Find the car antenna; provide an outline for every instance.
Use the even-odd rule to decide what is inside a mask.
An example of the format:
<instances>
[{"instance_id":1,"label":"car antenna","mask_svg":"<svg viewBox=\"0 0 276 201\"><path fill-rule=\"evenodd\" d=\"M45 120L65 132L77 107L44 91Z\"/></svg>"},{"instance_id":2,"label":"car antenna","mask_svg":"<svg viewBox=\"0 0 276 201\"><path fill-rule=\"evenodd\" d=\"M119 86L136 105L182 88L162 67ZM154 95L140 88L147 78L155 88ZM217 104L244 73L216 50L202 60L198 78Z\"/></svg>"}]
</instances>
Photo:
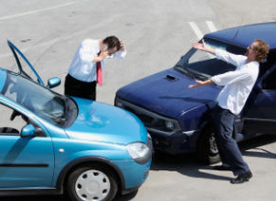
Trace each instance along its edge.
<instances>
[{"instance_id":1,"label":"car antenna","mask_svg":"<svg viewBox=\"0 0 276 201\"><path fill-rule=\"evenodd\" d=\"M238 35L240 30L240 28L239 28L236 33L234 37L233 36L233 40L234 38L235 40Z\"/></svg>"}]
</instances>

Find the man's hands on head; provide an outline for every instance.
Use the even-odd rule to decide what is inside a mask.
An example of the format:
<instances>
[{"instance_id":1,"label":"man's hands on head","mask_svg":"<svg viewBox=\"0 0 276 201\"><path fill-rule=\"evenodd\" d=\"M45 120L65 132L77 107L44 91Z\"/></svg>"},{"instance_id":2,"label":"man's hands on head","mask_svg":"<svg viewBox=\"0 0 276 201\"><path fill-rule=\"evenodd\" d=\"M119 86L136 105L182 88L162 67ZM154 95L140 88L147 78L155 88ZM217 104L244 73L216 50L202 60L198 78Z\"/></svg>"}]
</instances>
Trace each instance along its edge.
<instances>
[{"instance_id":1,"label":"man's hands on head","mask_svg":"<svg viewBox=\"0 0 276 201\"><path fill-rule=\"evenodd\" d=\"M125 51L125 45L123 41L121 39L120 44L120 49L121 51Z\"/></svg>"}]
</instances>

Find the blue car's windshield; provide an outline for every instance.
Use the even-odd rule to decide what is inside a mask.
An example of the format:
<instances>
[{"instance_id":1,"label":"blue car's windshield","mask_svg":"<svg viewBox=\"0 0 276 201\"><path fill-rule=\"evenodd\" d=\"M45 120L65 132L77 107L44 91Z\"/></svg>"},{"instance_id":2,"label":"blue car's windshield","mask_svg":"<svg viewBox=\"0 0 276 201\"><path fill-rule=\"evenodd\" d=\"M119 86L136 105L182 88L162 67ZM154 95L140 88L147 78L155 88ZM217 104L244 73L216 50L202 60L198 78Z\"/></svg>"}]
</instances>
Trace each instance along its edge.
<instances>
[{"instance_id":1,"label":"blue car's windshield","mask_svg":"<svg viewBox=\"0 0 276 201\"><path fill-rule=\"evenodd\" d=\"M65 96L63 96L43 87L36 83L17 74L8 71L6 83L1 93L8 98L16 102L34 113L45 120L57 126L62 127L68 127L73 123L77 116L77 107L75 103L70 99Z\"/></svg>"},{"instance_id":2,"label":"blue car's windshield","mask_svg":"<svg viewBox=\"0 0 276 201\"><path fill-rule=\"evenodd\" d=\"M176 64L175 69L196 78L204 80L216 75L224 73L228 71L234 70L237 68L236 67L229 63L227 63L221 60L215 59L217 58L213 55L209 53L203 51L197 50L193 48L187 54L182 57L180 61ZM209 46L216 48L223 49L229 52L236 54L243 54L245 53L245 49L244 49L234 46L217 41L210 39L205 39L205 43Z\"/></svg>"}]
</instances>

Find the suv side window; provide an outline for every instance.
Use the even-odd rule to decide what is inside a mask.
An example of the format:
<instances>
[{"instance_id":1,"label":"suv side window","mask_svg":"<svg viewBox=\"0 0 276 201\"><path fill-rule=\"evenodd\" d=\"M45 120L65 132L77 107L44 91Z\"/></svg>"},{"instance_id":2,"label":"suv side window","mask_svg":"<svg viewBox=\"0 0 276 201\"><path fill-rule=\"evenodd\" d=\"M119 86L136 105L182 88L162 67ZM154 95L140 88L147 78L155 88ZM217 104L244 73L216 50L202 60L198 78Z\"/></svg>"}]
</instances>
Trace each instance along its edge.
<instances>
[{"instance_id":1,"label":"suv side window","mask_svg":"<svg viewBox=\"0 0 276 201\"><path fill-rule=\"evenodd\" d=\"M269 53L267 58L265 62L261 63L260 68L260 76L261 76L266 73L269 69L276 65L276 50L271 50ZM276 90L276 69L275 69L263 79L262 84L262 88L265 90Z\"/></svg>"},{"instance_id":2,"label":"suv side window","mask_svg":"<svg viewBox=\"0 0 276 201\"><path fill-rule=\"evenodd\" d=\"M265 90L276 90L276 70L273 71L268 75L265 77L262 83L262 88Z\"/></svg>"}]
</instances>

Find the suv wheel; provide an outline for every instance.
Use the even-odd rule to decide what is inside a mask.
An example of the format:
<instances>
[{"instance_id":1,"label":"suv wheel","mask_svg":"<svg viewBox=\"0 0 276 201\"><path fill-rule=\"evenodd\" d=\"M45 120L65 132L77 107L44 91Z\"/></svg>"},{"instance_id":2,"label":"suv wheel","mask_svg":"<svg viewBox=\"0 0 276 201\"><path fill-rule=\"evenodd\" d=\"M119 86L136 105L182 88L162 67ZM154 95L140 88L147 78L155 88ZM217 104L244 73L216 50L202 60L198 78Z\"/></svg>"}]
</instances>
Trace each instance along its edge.
<instances>
[{"instance_id":1,"label":"suv wheel","mask_svg":"<svg viewBox=\"0 0 276 201\"><path fill-rule=\"evenodd\" d=\"M201 133L197 146L197 156L198 160L206 164L211 164L216 163L220 161L220 158L218 149L217 144L215 138L215 134L213 130L214 129L206 129Z\"/></svg>"},{"instance_id":2,"label":"suv wheel","mask_svg":"<svg viewBox=\"0 0 276 201\"><path fill-rule=\"evenodd\" d=\"M115 196L118 190L118 185L115 178L114 174L107 168L99 165L93 165L87 166L80 167L71 173L68 179L67 190L68 194L73 201L111 201Z\"/></svg>"}]
</instances>

